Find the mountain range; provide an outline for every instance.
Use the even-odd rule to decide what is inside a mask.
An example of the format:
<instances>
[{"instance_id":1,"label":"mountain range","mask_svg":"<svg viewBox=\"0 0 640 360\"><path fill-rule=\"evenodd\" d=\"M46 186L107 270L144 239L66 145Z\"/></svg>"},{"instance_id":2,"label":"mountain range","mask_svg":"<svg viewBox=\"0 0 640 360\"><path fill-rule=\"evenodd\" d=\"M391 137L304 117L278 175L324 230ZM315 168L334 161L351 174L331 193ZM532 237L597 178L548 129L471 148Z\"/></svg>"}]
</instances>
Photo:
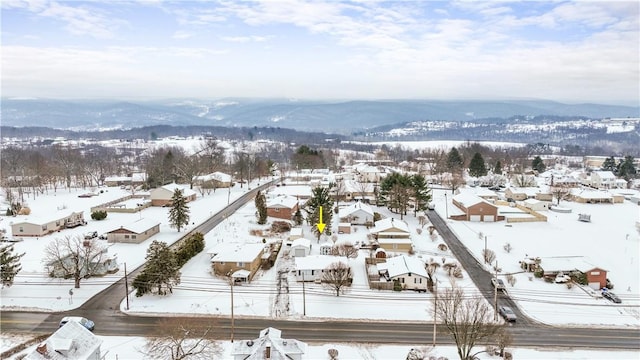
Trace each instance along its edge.
<instances>
[{"instance_id":1,"label":"mountain range","mask_svg":"<svg viewBox=\"0 0 640 360\"><path fill-rule=\"evenodd\" d=\"M94 130L123 129L158 125L189 126L266 127L288 128L303 131L317 131L341 134L350 134L382 126L415 121L477 121L487 118L498 118L507 119L513 116L523 116L532 117L542 115L582 117L596 119L611 117L640 117L640 107L596 104L568 104L543 100L485 101L386 100L314 101L307 100L227 98L211 100L189 99L173 99L148 101L92 100L66 100L2 98L0 123L4 126L24 127L35 126L86 131Z\"/></svg>"}]
</instances>

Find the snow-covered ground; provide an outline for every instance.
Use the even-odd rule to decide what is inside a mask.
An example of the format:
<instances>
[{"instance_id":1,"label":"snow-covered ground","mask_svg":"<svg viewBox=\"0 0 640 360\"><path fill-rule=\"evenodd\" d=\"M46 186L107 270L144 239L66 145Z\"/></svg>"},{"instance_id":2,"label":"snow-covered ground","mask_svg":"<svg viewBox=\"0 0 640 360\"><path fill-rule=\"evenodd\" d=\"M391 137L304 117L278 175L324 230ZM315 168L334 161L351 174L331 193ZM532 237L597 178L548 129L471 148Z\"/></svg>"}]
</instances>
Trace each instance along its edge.
<instances>
[{"instance_id":1,"label":"snow-covered ground","mask_svg":"<svg viewBox=\"0 0 640 360\"><path fill-rule=\"evenodd\" d=\"M638 218L638 206L628 203L609 205L565 203L561 206L572 208L571 214L547 212L549 222L524 224L448 222L453 230L479 259L484 245L478 234L487 235L488 247L496 252L503 273L520 272L518 262L526 256L550 256L573 255L586 256L598 266L607 270L623 303L616 305L604 299L594 299L576 287L569 289L564 285L549 283L530 277L531 273L517 273L515 287L508 286L508 292L529 316L547 324L640 327L638 287L640 283L638 260L640 239L634 225ZM2 311L13 309L49 311L70 311L124 275L124 263L129 271L143 263L148 245L155 239L172 243L186 231L226 206L228 196L232 201L247 190L236 185L229 194L225 188L190 203L192 225L179 233L168 225L166 208L148 208L137 214L110 213L104 221L94 221L88 216L90 207L128 194L125 190L111 187L97 197L77 198L88 189L63 190L27 201L34 215L44 214L60 206L70 210L83 209L89 225L39 238L28 238L15 244L16 251L27 253L22 259L23 268L12 287L1 289ZM369 254L367 250L361 250L358 257L350 261L354 275L354 284L344 295L338 296L318 284L306 283L303 303L303 288L290 271L287 275L289 294L277 297L277 270L293 270L293 260L282 252L276 266L266 271L260 271L250 284L234 287L234 316L255 316L288 319L348 318L353 319L432 321L431 293L399 292L370 290L367 285L364 260ZM188 262L182 269L181 284L168 296L146 295L140 298L129 296L129 310L121 303L121 310L131 314L142 313L149 314L172 313L229 315L231 311L231 295L229 283L224 279L212 275L210 259L207 250L222 242L260 242L264 236L250 235L251 230L269 228L256 223L254 204L250 202L205 236L206 249ZM102 233L139 218L153 218L162 222L159 234L140 244L113 244L109 249L110 254L116 254L121 265L118 274L83 280L80 289L74 289L73 297L68 296L74 281L49 278L44 271L42 260L44 245L57 236L95 230ZM416 252L423 260L444 258L448 261L455 261L449 251L438 250L441 239L431 240L426 231L418 235L418 221L411 213L403 218L409 225ZM400 347L378 347L374 355L367 357L361 353L372 349L366 346L350 347L345 345L345 352L355 351L353 358L387 358L386 354L397 356ZM478 292L465 272L462 279L452 279L440 268L436 275L440 286L449 286L452 282L472 293ZM356 231L349 234L336 234L338 241L364 242L368 231L363 227L353 227ZM447 210L443 191L434 190L434 198L437 212L444 216ZM554 353L554 358L595 358L601 357L573 353ZM318 242L311 237L311 227L305 224L303 233L313 241L312 255L319 252ZM576 218L579 212L591 213L592 223L579 222ZM19 220L21 216L14 218L1 217L0 226L7 228L10 222ZM517 358L537 358L542 353L522 350L524 355ZM384 208L374 208L384 216L400 217ZM276 188L278 192L296 191L294 185ZM510 253L503 251L502 246L508 242L514 247ZM454 349L439 356L457 357ZM288 234L266 240L284 239ZM327 350L321 348L320 353L324 357ZM337 231L337 215L333 225Z\"/></svg>"}]
</instances>

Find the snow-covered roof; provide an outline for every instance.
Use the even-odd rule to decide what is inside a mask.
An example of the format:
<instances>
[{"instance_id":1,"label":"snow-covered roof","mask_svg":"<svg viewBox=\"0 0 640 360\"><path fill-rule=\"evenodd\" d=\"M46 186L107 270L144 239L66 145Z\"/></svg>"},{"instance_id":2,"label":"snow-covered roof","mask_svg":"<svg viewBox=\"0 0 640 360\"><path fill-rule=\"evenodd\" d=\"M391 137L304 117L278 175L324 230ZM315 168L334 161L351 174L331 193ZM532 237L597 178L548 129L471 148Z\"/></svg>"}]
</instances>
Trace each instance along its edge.
<instances>
[{"instance_id":1,"label":"snow-covered roof","mask_svg":"<svg viewBox=\"0 0 640 360\"><path fill-rule=\"evenodd\" d=\"M423 262L419 258L402 255L390 258L386 260L388 275L392 278L409 273L418 275L419 276L427 277L428 275Z\"/></svg>"},{"instance_id":2,"label":"snow-covered roof","mask_svg":"<svg viewBox=\"0 0 640 360\"><path fill-rule=\"evenodd\" d=\"M231 175L220 172L214 172L209 174L197 176L194 178L195 180L206 181L214 180L218 181L222 183L228 183L232 181L232 179Z\"/></svg>"},{"instance_id":3,"label":"snow-covered roof","mask_svg":"<svg viewBox=\"0 0 640 360\"><path fill-rule=\"evenodd\" d=\"M15 225L23 223L35 224L40 225L47 224L65 218L70 217L76 214L83 214L82 210L77 212L66 210L58 210L50 212L39 214L31 214L27 216L20 220L20 214L13 224Z\"/></svg>"},{"instance_id":4,"label":"snow-covered roof","mask_svg":"<svg viewBox=\"0 0 640 360\"><path fill-rule=\"evenodd\" d=\"M469 208L469 207L480 203L487 202L486 200L474 194L466 193L461 193L454 196L453 200L459 203L465 207L465 208Z\"/></svg>"},{"instance_id":5,"label":"snow-covered roof","mask_svg":"<svg viewBox=\"0 0 640 360\"><path fill-rule=\"evenodd\" d=\"M541 261L540 266L546 271L570 271L572 270L587 271L598 267L588 258L583 256L553 256L551 257L540 257Z\"/></svg>"},{"instance_id":6,"label":"snow-covered roof","mask_svg":"<svg viewBox=\"0 0 640 360\"><path fill-rule=\"evenodd\" d=\"M250 243L244 244L235 243L231 244L218 244L223 246L217 247L207 253L212 254L216 254L211 258L211 262L252 262L257 257L261 255L264 250L265 245L261 243Z\"/></svg>"},{"instance_id":7,"label":"snow-covered roof","mask_svg":"<svg viewBox=\"0 0 640 360\"><path fill-rule=\"evenodd\" d=\"M127 225L122 226L120 227L133 232L139 234L144 232L160 224L160 222L156 220L152 219L143 218L135 221ZM115 229L109 232L117 231Z\"/></svg>"},{"instance_id":8,"label":"snow-covered roof","mask_svg":"<svg viewBox=\"0 0 640 360\"><path fill-rule=\"evenodd\" d=\"M339 218L343 218L358 212L364 212L369 215L373 216L374 212L372 208L368 205L360 202L359 201L339 210Z\"/></svg>"},{"instance_id":9,"label":"snow-covered roof","mask_svg":"<svg viewBox=\"0 0 640 360\"><path fill-rule=\"evenodd\" d=\"M244 340L235 342L233 345L232 355L237 356L243 356L242 360L260 360L265 359L265 352L266 347L270 347L270 360L283 360L297 358L304 354L307 349L307 344L295 339L281 339L281 331L275 328L269 327L261 331L259 338L252 340Z\"/></svg>"},{"instance_id":10,"label":"snow-covered roof","mask_svg":"<svg viewBox=\"0 0 640 360\"><path fill-rule=\"evenodd\" d=\"M303 235L303 231L302 227L294 227L290 229L290 235L297 236L301 236Z\"/></svg>"},{"instance_id":11,"label":"snow-covered roof","mask_svg":"<svg viewBox=\"0 0 640 360\"><path fill-rule=\"evenodd\" d=\"M193 195L197 193L193 190L185 186L180 185L175 183L165 185L161 187L173 193L177 189L181 190L183 194L184 197L188 197Z\"/></svg>"},{"instance_id":12,"label":"snow-covered roof","mask_svg":"<svg viewBox=\"0 0 640 360\"><path fill-rule=\"evenodd\" d=\"M298 203L298 199L294 197L284 195L286 196L278 196L267 201L266 207L270 208L282 208L293 209L296 205Z\"/></svg>"},{"instance_id":13,"label":"snow-covered roof","mask_svg":"<svg viewBox=\"0 0 640 360\"><path fill-rule=\"evenodd\" d=\"M595 171L592 173L596 175L601 179L607 179L612 180L616 178L616 176L610 171Z\"/></svg>"},{"instance_id":14,"label":"snow-covered roof","mask_svg":"<svg viewBox=\"0 0 640 360\"><path fill-rule=\"evenodd\" d=\"M513 194L524 194L529 197L535 197L536 194L541 193L541 189L537 187L509 187L508 190Z\"/></svg>"},{"instance_id":15,"label":"snow-covered roof","mask_svg":"<svg viewBox=\"0 0 640 360\"><path fill-rule=\"evenodd\" d=\"M405 221L396 219L389 217L391 218L386 218L375 222L375 226L371 230L370 232L375 234L376 233L383 232L387 233L391 230L398 230L392 232L397 232L405 235L409 233L409 229L408 225Z\"/></svg>"},{"instance_id":16,"label":"snow-covered roof","mask_svg":"<svg viewBox=\"0 0 640 360\"><path fill-rule=\"evenodd\" d=\"M300 238L296 239L292 242L291 247L300 247L311 248L311 240L303 238Z\"/></svg>"},{"instance_id":17,"label":"snow-covered roof","mask_svg":"<svg viewBox=\"0 0 640 360\"><path fill-rule=\"evenodd\" d=\"M380 238L376 241L381 245L390 244L411 244L413 243L411 239L409 238ZM385 234L391 235L395 235L399 236L406 235L405 233L396 232L388 233L390 232L385 232Z\"/></svg>"},{"instance_id":18,"label":"snow-covered roof","mask_svg":"<svg viewBox=\"0 0 640 360\"><path fill-rule=\"evenodd\" d=\"M571 193L572 195L587 199L611 199L613 195L610 192L606 191L592 190L572 189Z\"/></svg>"},{"instance_id":19,"label":"snow-covered roof","mask_svg":"<svg viewBox=\"0 0 640 360\"><path fill-rule=\"evenodd\" d=\"M320 270L326 268L333 263L337 262L341 262L348 265L344 258L335 256L325 255L313 255L309 256L301 257L296 257L295 260L296 270Z\"/></svg>"},{"instance_id":20,"label":"snow-covered roof","mask_svg":"<svg viewBox=\"0 0 640 360\"><path fill-rule=\"evenodd\" d=\"M24 358L28 360L46 360L79 359L86 359L95 352L99 348L103 341L79 323L74 321L70 321L56 331L40 345L42 353L35 349Z\"/></svg>"}]
</instances>

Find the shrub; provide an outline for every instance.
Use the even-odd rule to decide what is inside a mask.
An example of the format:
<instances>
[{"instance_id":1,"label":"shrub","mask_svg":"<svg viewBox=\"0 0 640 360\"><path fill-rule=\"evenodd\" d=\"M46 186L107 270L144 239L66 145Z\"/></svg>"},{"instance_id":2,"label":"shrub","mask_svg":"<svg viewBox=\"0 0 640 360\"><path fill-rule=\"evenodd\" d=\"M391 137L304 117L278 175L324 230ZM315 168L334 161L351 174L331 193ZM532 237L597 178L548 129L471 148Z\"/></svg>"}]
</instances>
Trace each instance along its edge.
<instances>
[{"instance_id":1,"label":"shrub","mask_svg":"<svg viewBox=\"0 0 640 360\"><path fill-rule=\"evenodd\" d=\"M442 243L438 245L438 249L441 251L447 251L448 248L446 244Z\"/></svg>"},{"instance_id":2,"label":"shrub","mask_svg":"<svg viewBox=\"0 0 640 360\"><path fill-rule=\"evenodd\" d=\"M271 230L275 233L282 233L287 232L291 230L291 226L288 222L284 221L275 221L272 223Z\"/></svg>"},{"instance_id":3,"label":"shrub","mask_svg":"<svg viewBox=\"0 0 640 360\"><path fill-rule=\"evenodd\" d=\"M18 215L30 215L31 211L29 207L24 207L19 210Z\"/></svg>"},{"instance_id":4,"label":"shrub","mask_svg":"<svg viewBox=\"0 0 640 360\"><path fill-rule=\"evenodd\" d=\"M106 211L102 210L98 210L93 212L92 211L91 218L94 220L102 220L106 218L108 213Z\"/></svg>"},{"instance_id":5,"label":"shrub","mask_svg":"<svg viewBox=\"0 0 640 360\"><path fill-rule=\"evenodd\" d=\"M505 246L504 244L503 248L507 253L510 253L512 249L512 245L509 243L505 243Z\"/></svg>"},{"instance_id":6,"label":"shrub","mask_svg":"<svg viewBox=\"0 0 640 360\"><path fill-rule=\"evenodd\" d=\"M381 220L382 218L381 214L380 214L376 212L374 212L373 219L374 222Z\"/></svg>"},{"instance_id":7,"label":"shrub","mask_svg":"<svg viewBox=\"0 0 640 360\"><path fill-rule=\"evenodd\" d=\"M402 290L402 285L399 281L395 280L394 281L393 290L398 292Z\"/></svg>"},{"instance_id":8,"label":"shrub","mask_svg":"<svg viewBox=\"0 0 640 360\"><path fill-rule=\"evenodd\" d=\"M534 276L537 278L542 278L544 273L543 267L542 269L541 267L539 268L534 272Z\"/></svg>"}]
</instances>

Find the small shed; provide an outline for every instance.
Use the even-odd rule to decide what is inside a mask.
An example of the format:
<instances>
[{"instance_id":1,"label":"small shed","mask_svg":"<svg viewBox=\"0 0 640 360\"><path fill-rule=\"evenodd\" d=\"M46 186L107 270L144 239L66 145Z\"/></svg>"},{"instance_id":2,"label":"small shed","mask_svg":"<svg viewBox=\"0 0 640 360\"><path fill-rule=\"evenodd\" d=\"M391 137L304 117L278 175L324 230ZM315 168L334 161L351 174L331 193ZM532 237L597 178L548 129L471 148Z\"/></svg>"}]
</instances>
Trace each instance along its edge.
<instances>
[{"instance_id":1,"label":"small shed","mask_svg":"<svg viewBox=\"0 0 640 360\"><path fill-rule=\"evenodd\" d=\"M350 234L351 232L351 223L345 222L340 222L338 226L338 233L345 234Z\"/></svg>"},{"instance_id":2,"label":"small shed","mask_svg":"<svg viewBox=\"0 0 640 360\"><path fill-rule=\"evenodd\" d=\"M291 228L289 235L289 240L295 240L303 237L304 235L303 229L300 227L293 227L295 228Z\"/></svg>"},{"instance_id":3,"label":"small shed","mask_svg":"<svg viewBox=\"0 0 640 360\"><path fill-rule=\"evenodd\" d=\"M295 257L303 257L309 255L311 250L311 241L308 239L302 238L300 238L293 241L291 247L290 254Z\"/></svg>"}]
</instances>

